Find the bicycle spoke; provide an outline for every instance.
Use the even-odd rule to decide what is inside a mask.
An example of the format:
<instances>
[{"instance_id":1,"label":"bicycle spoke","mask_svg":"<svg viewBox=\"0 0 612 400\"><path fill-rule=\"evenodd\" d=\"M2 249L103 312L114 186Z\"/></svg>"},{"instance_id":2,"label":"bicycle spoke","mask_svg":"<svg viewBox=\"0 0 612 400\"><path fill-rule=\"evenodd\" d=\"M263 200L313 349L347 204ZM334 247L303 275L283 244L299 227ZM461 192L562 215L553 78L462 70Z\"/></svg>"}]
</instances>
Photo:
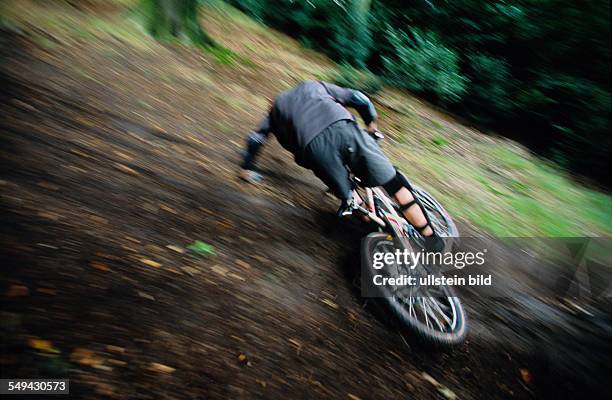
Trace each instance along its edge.
<instances>
[{"instance_id":1,"label":"bicycle spoke","mask_svg":"<svg viewBox=\"0 0 612 400\"><path fill-rule=\"evenodd\" d=\"M443 326L438 319L433 311L430 307L427 307L427 304L430 302L426 299L428 298L424 298L423 303L425 306L426 313L429 315L438 326L440 330L440 331L444 332L445 330Z\"/></svg>"},{"instance_id":2,"label":"bicycle spoke","mask_svg":"<svg viewBox=\"0 0 612 400\"><path fill-rule=\"evenodd\" d=\"M429 327L433 327L429 322L429 318L428 318L426 309L423 298L424 297L420 297L421 305L425 319L426 326Z\"/></svg>"},{"instance_id":3,"label":"bicycle spoke","mask_svg":"<svg viewBox=\"0 0 612 400\"><path fill-rule=\"evenodd\" d=\"M452 324L452 322L450 318L444 313L440 307L439 303L433 299L432 302L438 312L444 319L449 326L453 325Z\"/></svg>"}]
</instances>

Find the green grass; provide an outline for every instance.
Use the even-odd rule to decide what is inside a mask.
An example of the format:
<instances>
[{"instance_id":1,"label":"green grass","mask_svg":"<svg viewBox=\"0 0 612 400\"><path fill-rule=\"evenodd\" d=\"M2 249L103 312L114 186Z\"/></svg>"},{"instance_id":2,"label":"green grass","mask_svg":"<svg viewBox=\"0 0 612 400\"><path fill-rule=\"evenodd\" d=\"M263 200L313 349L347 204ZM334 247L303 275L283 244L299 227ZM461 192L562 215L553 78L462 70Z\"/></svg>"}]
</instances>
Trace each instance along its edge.
<instances>
[{"instance_id":1,"label":"green grass","mask_svg":"<svg viewBox=\"0 0 612 400\"><path fill-rule=\"evenodd\" d=\"M247 57L238 54L229 49L222 47L208 47L203 49L210 54L218 64L222 65L233 66L239 64L252 68L255 67L255 63Z\"/></svg>"},{"instance_id":2,"label":"green grass","mask_svg":"<svg viewBox=\"0 0 612 400\"><path fill-rule=\"evenodd\" d=\"M448 144L448 141L442 136L437 136L432 139L432 141L433 143L438 146L444 146Z\"/></svg>"},{"instance_id":3,"label":"green grass","mask_svg":"<svg viewBox=\"0 0 612 400\"><path fill-rule=\"evenodd\" d=\"M425 183L426 188L434 193L454 217L466 220L489 233L498 236L608 236L612 234L612 200L610 196L582 187L570 179L564 172L533 156L521 154L513 149L496 144L480 145L476 149L481 157L473 161L447 155L423 155L418 162L429 172L426 177L421 171L415 178Z\"/></svg>"}]
</instances>

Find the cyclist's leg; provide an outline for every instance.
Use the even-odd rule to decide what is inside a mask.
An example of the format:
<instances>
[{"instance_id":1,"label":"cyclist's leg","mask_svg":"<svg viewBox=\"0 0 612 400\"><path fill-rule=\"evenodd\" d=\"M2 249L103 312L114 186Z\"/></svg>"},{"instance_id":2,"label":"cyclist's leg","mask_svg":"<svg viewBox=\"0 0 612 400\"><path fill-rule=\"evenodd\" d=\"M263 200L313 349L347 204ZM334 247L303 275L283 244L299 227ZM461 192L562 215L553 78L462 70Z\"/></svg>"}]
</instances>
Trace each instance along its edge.
<instances>
[{"instance_id":1,"label":"cyclist's leg","mask_svg":"<svg viewBox=\"0 0 612 400\"><path fill-rule=\"evenodd\" d=\"M324 182L331 190L333 194L341 200L345 205L352 197L352 188L341 152L342 148L341 139L338 134L338 126L333 124L312 140L306 148L303 155L306 167L312 170L316 176Z\"/></svg>"},{"instance_id":2,"label":"cyclist's leg","mask_svg":"<svg viewBox=\"0 0 612 400\"><path fill-rule=\"evenodd\" d=\"M406 218L422 235L427 237L435 234L434 230L420 201L414 196L412 187L407 179L398 171L395 176L389 181L382 185L385 190L394 197L399 205L401 210Z\"/></svg>"},{"instance_id":3,"label":"cyclist's leg","mask_svg":"<svg viewBox=\"0 0 612 400\"><path fill-rule=\"evenodd\" d=\"M358 134L355 135L355 151L351 153L349 165L354 172L361 178L365 185L370 186L383 186L388 193L394 197L407 220L424 236L432 236L434 233L423 207L415 197L412 192L412 187L406 178L397 171L388 159L382 152L380 148L374 139L357 129Z\"/></svg>"}]
</instances>

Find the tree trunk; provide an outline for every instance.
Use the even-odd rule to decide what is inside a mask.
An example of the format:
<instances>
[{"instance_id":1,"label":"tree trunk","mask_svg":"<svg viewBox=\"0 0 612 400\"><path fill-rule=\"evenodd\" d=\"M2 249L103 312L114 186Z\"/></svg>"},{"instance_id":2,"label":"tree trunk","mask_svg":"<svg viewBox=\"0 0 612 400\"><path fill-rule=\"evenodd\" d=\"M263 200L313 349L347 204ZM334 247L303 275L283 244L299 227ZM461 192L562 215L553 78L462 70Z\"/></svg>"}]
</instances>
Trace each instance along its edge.
<instances>
[{"instance_id":1,"label":"tree trunk","mask_svg":"<svg viewBox=\"0 0 612 400\"><path fill-rule=\"evenodd\" d=\"M203 30L198 20L198 12L200 4L200 0L143 0L141 6L146 22L146 28L153 37L161 39L165 37L179 37L183 34L196 45L207 47L216 47L217 43Z\"/></svg>"}]
</instances>

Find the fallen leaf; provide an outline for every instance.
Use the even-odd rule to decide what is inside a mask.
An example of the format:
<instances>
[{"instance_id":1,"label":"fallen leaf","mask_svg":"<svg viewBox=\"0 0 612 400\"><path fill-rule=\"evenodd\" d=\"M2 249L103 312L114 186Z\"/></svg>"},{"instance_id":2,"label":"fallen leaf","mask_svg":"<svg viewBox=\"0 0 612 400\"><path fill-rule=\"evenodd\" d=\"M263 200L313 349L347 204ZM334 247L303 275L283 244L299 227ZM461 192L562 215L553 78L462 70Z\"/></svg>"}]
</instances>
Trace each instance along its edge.
<instances>
[{"instance_id":1,"label":"fallen leaf","mask_svg":"<svg viewBox=\"0 0 612 400\"><path fill-rule=\"evenodd\" d=\"M451 400L455 400L457 399L457 395L450 389L439 382L434 378L426 372L422 372L421 377L425 380L430 383L437 389L439 393L443 395L446 399Z\"/></svg>"},{"instance_id":2,"label":"fallen leaf","mask_svg":"<svg viewBox=\"0 0 612 400\"><path fill-rule=\"evenodd\" d=\"M50 341L34 337L29 337L27 341L28 346L36 350L48 353L59 354L60 352L58 349L54 348Z\"/></svg>"},{"instance_id":3,"label":"fallen leaf","mask_svg":"<svg viewBox=\"0 0 612 400\"><path fill-rule=\"evenodd\" d=\"M266 263L266 264L271 262L270 260L265 257L258 255L254 255L251 257L258 261L262 263Z\"/></svg>"},{"instance_id":4,"label":"fallen leaf","mask_svg":"<svg viewBox=\"0 0 612 400\"><path fill-rule=\"evenodd\" d=\"M113 345L107 345L106 348L108 351L118 353L124 353L125 351L126 350L122 347L117 346Z\"/></svg>"},{"instance_id":5,"label":"fallen leaf","mask_svg":"<svg viewBox=\"0 0 612 400\"><path fill-rule=\"evenodd\" d=\"M264 388L268 387L267 386L267 385L266 381L261 380L257 379L256 378L255 382L259 384Z\"/></svg>"},{"instance_id":6,"label":"fallen leaf","mask_svg":"<svg viewBox=\"0 0 612 400\"><path fill-rule=\"evenodd\" d=\"M192 267L184 267L183 266L182 271L191 275L192 276L200 273L201 271L196 268Z\"/></svg>"},{"instance_id":7,"label":"fallen leaf","mask_svg":"<svg viewBox=\"0 0 612 400\"><path fill-rule=\"evenodd\" d=\"M160 246L152 244L147 244L149 245L145 245L144 248L145 250L154 253L159 253L163 251L163 250Z\"/></svg>"},{"instance_id":8,"label":"fallen leaf","mask_svg":"<svg viewBox=\"0 0 612 400\"><path fill-rule=\"evenodd\" d=\"M154 296L148 294L144 292L138 291L138 293L139 297L141 297L152 301L156 301L155 300Z\"/></svg>"},{"instance_id":9,"label":"fallen leaf","mask_svg":"<svg viewBox=\"0 0 612 400\"><path fill-rule=\"evenodd\" d=\"M432 377L432 376L425 372L424 371L421 375L422 378L433 385L437 387L440 383Z\"/></svg>"},{"instance_id":10,"label":"fallen leaf","mask_svg":"<svg viewBox=\"0 0 612 400\"><path fill-rule=\"evenodd\" d=\"M102 217L94 215L93 215L89 217L93 222L101 224L107 224L108 222L108 220Z\"/></svg>"},{"instance_id":11,"label":"fallen leaf","mask_svg":"<svg viewBox=\"0 0 612 400\"><path fill-rule=\"evenodd\" d=\"M146 265L156 268L162 267L161 266L161 264L155 261L148 259L140 259L140 261Z\"/></svg>"},{"instance_id":12,"label":"fallen leaf","mask_svg":"<svg viewBox=\"0 0 612 400\"><path fill-rule=\"evenodd\" d=\"M170 207L162 203L160 203L160 209L161 209L176 215L178 214L178 212Z\"/></svg>"},{"instance_id":13,"label":"fallen leaf","mask_svg":"<svg viewBox=\"0 0 612 400\"><path fill-rule=\"evenodd\" d=\"M84 348L77 348L70 354L70 360L76 363L87 366L92 366L92 367L103 364L104 360L103 358L97 355L94 351Z\"/></svg>"},{"instance_id":14,"label":"fallen leaf","mask_svg":"<svg viewBox=\"0 0 612 400\"><path fill-rule=\"evenodd\" d=\"M184 253L185 251L184 249L178 246L172 245L167 245L166 247L169 249L178 253Z\"/></svg>"},{"instance_id":15,"label":"fallen leaf","mask_svg":"<svg viewBox=\"0 0 612 400\"><path fill-rule=\"evenodd\" d=\"M128 161L132 161L134 159L130 155L123 153L119 151L114 150L113 153L122 158Z\"/></svg>"},{"instance_id":16,"label":"fallen leaf","mask_svg":"<svg viewBox=\"0 0 612 400\"><path fill-rule=\"evenodd\" d=\"M361 398L353 394L349 393L348 394L348 398L352 400L361 400Z\"/></svg>"},{"instance_id":17,"label":"fallen leaf","mask_svg":"<svg viewBox=\"0 0 612 400\"><path fill-rule=\"evenodd\" d=\"M139 175L139 173L133 169L125 165L117 163L115 163L114 166L117 169L123 172L133 175Z\"/></svg>"},{"instance_id":18,"label":"fallen leaf","mask_svg":"<svg viewBox=\"0 0 612 400\"><path fill-rule=\"evenodd\" d=\"M325 304L334 309L338 309L340 307L337 304L332 301L328 299L322 299L321 301Z\"/></svg>"},{"instance_id":19,"label":"fallen leaf","mask_svg":"<svg viewBox=\"0 0 612 400\"><path fill-rule=\"evenodd\" d=\"M207 243L200 241L201 240L196 240L191 244L187 246L187 250L188 249L200 255L215 255L215 252L213 246Z\"/></svg>"},{"instance_id":20,"label":"fallen leaf","mask_svg":"<svg viewBox=\"0 0 612 400\"><path fill-rule=\"evenodd\" d=\"M109 271L110 269L107 264L97 261L92 261L91 263L90 261L90 266L96 269L104 271Z\"/></svg>"},{"instance_id":21,"label":"fallen leaf","mask_svg":"<svg viewBox=\"0 0 612 400\"><path fill-rule=\"evenodd\" d=\"M250 239L243 236L239 236L239 239L247 243L248 244L253 244L254 242Z\"/></svg>"},{"instance_id":22,"label":"fallen leaf","mask_svg":"<svg viewBox=\"0 0 612 400\"><path fill-rule=\"evenodd\" d=\"M229 270L226 268L219 265L213 265L211 268L212 271L220 275L226 276L225 275Z\"/></svg>"},{"instance_id":23,"label":"fallen leaf","mask_svg":"<svg viewBox=\"0 0 612 400\"><path fill-rule=\"evenodd\" d=\"M521 377L524 383L531 385L533 381L533 377L531 373L528 369L524 368L520 368L519 371Z\"/></svg>"},{"instance_id":24,"label":"fallen leaf","mask_svg":"<svg viewBox=\"0 0 612 400\"><path fill-rule=\"evenodd\" d=\"M229 277L233 279L236 279L244 282L247 280L243 277L234 273L230 272L226 275Z\"/></svg>"},{"instance_id":25,"label":"fallen leaf","mask_svg":"<svg viewBox=\"0 0 612 400\"><path fill-rule=\"evenodd\" d=\"M54 221L58 221L61 217L62 216L58 214L53 212L47 212L41 211L43 212L38 212L37 215L43 218L48 219Z\"/></svg>"},{"instance_id":26,"label":"fallen leaf","mask_svg":"<svg viewBox=\"0 0 612 400\"><path fill-rule=\"evenodd\" d=\"M244 354L240 354L238 357L239 362L250 367L252 364L248 359L246 355Z\"/></svg>"},{"instance_id":27,"label":"fallen leaf","mask_svg":"<svg viewBox=\"0 0 612 400\"><path fill-rule=\"evenodd\" d=\"M5 292L5 296L10 297L19 297L28 296L29 294L29 290L27 286L19 285L11 285L7 291Z\"/></svg>"},{"instance_id":28,"label":"fallen leaf","mask_svg":"<svg viewBox=\"0 0 612 400\"><path fill-rule=\"evenodd\" d=\"M122 245L121 248L127 251L136 253L137 252L139 251L131 247L124 245Z\"/></svg>"},{"instance_id":29,"label":"fallen leaf","mask_svg":"<svg viewBox=\"0 0 612 400\"><path fill-rule=\"evenodd\" d=\"M119 360L113 359L109 359L106 361L110 364L111 364L119 366L123 366L127 365L127 362Z\"/></svg>"},{"instance_id":30,"label":"fallen leaf","mask_svg":"<svg viewBox=\"0 0 612 400\"><path fill-rule=\"evenodd\" d=\"M157 372L166 373L171 373L175 371L176 369L172 367L159 363L155 362L151 362L149 366L149 370Z\"/></svg>"},{"instance_id":31,"label":"fallen leaf","mask_svg":"<svg viewBox=\"0 0 612 400\"><path fill-rule=\"evenodd\" d=\"M113 368L107 365L101 364L95 364L91 366L96 369L104 371L109 372L113 370Z\"/></svg>"},{"instance_id":32,"label":"fallen leaf","mask_svg":"<svg viewBox=\"0 0 612 400\"><path fill-rule=\"evenodd\" d=\"M250 264L244 261L240 260L236 260L235 263L242 268L248 270L251 268Z\"/></svg>"},{"instance_id":33,"label":"fallen leaf","mask_svg":"<svg viewBox=\"0 0 612 400\"><path fill-rule=\"evenodd\" d=\"M455 400L457 399L457 395L451 390L448 388L444 386L441 386L437 388L438 390L446 399L451 400Z\"/></svg>"}]
</instances>

